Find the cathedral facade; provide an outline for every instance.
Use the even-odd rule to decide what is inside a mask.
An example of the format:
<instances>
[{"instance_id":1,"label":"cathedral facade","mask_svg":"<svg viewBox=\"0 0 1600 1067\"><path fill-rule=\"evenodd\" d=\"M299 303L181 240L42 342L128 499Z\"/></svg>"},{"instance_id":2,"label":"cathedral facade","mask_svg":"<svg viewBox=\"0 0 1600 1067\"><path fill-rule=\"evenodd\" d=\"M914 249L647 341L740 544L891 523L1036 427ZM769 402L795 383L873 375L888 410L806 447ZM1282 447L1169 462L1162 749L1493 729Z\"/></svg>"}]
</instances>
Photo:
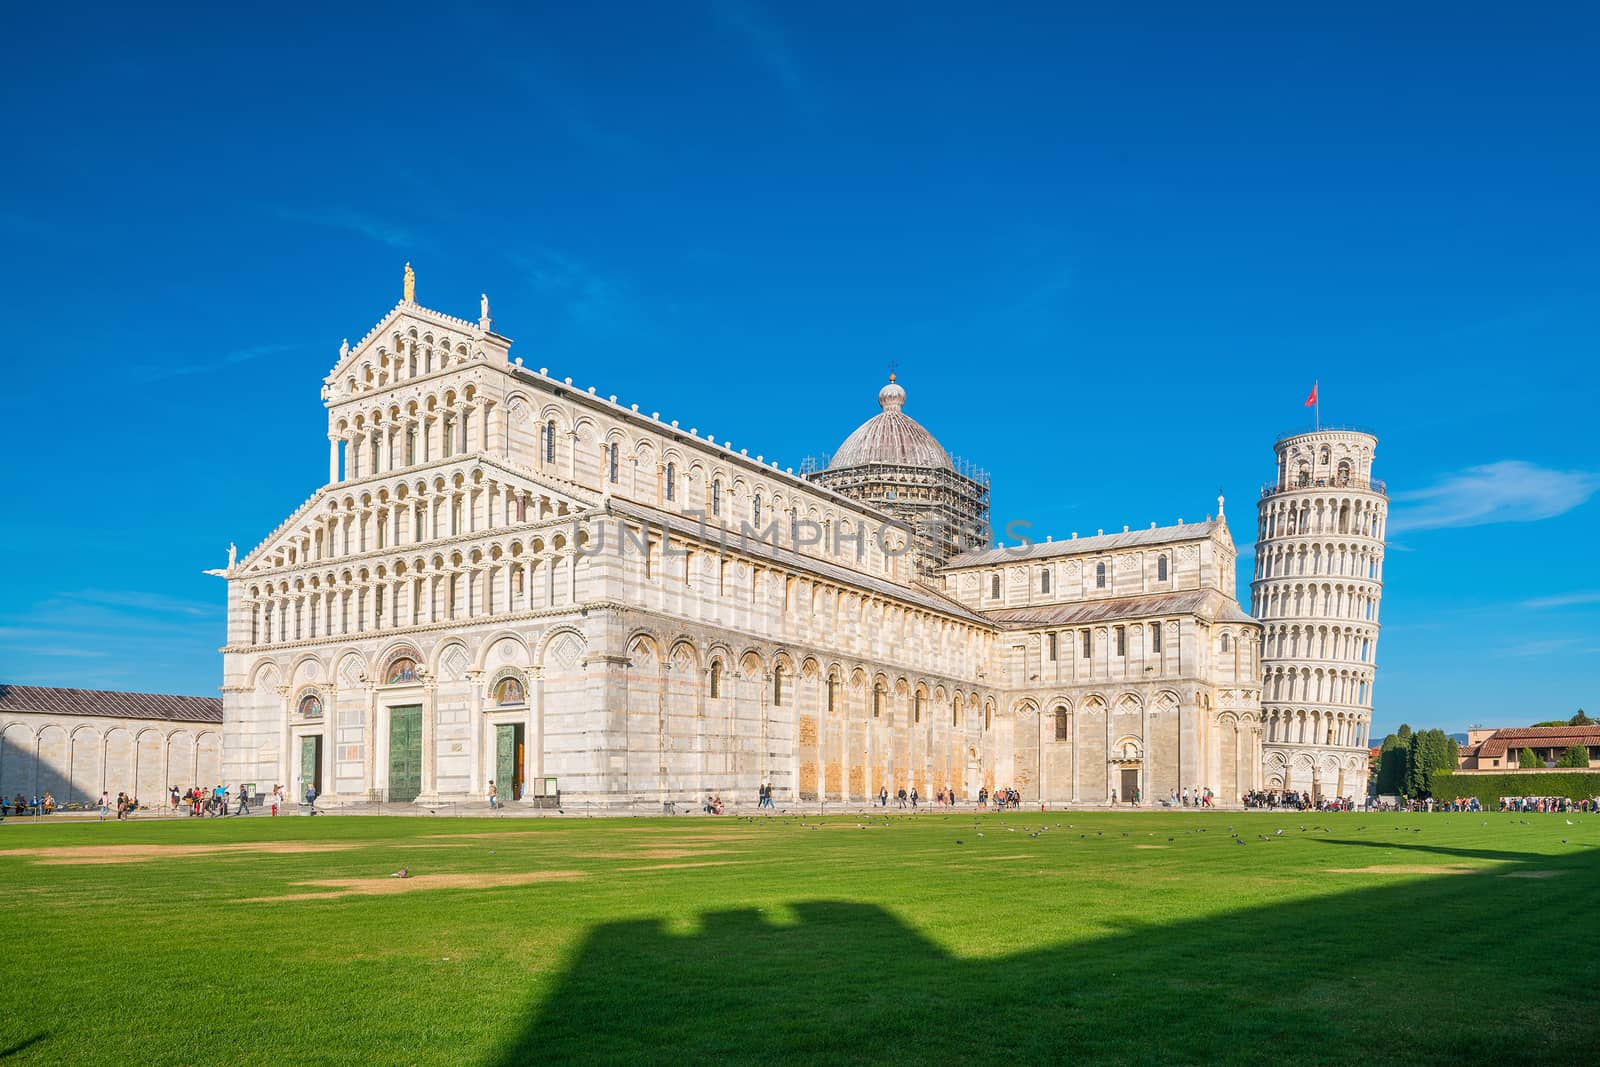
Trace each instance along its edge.
<instances>
[{"instance_id":1,"label":"cathedral facade","mask_svg":"<svg viewBox=\"0 0 1600 1067\"><path fill-rule=\"evenodd\" d=\"M1261 629L1235 598L1235 549L1222 511L1201 523L989 548L960 525L985 518L988 482L958 469L930 434L905 413L906 391L893 382L878 397L882 411L848 439L826 470L804 474L513 358L484 301L475 323L417 305L408 272L406 295L357 345L345 345L323 384L330 447L327 479L262 542L227 566L228 636L223 652L224 772L228 780L279 783L329 804L482 801L491 781L504 802L652 811L717 795L746 802L767 782L781 804L860 803L879 792L1017 789L1026 800L1097 805L1209 790L1225 805L1263 784Z\"/></svg>"}]
</instances>

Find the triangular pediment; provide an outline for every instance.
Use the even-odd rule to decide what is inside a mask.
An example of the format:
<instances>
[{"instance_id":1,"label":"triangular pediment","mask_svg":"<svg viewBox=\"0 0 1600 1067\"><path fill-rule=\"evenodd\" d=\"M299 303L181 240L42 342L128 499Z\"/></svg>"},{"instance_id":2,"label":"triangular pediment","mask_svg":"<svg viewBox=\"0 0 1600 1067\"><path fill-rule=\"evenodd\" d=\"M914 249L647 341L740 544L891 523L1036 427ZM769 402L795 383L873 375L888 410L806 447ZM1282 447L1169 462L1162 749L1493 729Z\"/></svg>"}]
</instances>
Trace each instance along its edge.
<instances>
[{"instance_id":1,"label":"triangular pediment","mask_svg":"<svg viewBox=\"0 0 1600 1067\"><path fill-rule=\"evenodd\" d=\"M474 455L371 479L326 486L318 490L275 529L271 535L239 561L230 578L263 575L313 562L306 558L306 544L312 541L314 524L336 511L341 513L350 505L374 504L380 506L399 499L399 485L410 487L421 481L430 485L441 476L449 485L458 475L471 482L481 476L530 495L539 505L518 526L534 526L563 521L597 508L601 500L592 491L507 464L493 457ZM472 539L504 532L496 529L396 546L317 561L318 565L335 565L356 555L369 556L408 551L447 541Z\"/></svg>"},{"instance_id":2,"label":"triangular pediment","mask_svg":"<svg viewBox=\"0 0 1600 1067\"><path fill-rule=\"evenodd\" d=\"M484 348L484 341L493 341L489 347L504 350L510 343L496 335L483 323L457 318L403 299L353 345L343 347L333 367L325 378L325 384L333 386L369 365L376 373L384 357L395 354L400 345L410 341L455 353L465 346L469 355L474 355ZM357 373L357 381L367 385L365 373Z\"/></svg>"}]
</instances>

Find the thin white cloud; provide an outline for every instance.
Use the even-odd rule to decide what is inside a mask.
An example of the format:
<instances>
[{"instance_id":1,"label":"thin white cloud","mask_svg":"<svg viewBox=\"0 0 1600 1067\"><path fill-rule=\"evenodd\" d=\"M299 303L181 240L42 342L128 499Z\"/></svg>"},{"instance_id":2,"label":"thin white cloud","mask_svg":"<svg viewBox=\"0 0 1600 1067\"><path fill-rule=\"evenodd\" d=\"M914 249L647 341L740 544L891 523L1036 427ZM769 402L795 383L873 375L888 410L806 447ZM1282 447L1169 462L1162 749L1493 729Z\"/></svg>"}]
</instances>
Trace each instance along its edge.
<instances>
[{"instance_id":1,"label":"thin white cloud","mask_svg":"<svg viewBox=\"0 0 1600 1067\"><path fill-rule=\"evenodd\" d=\"M131 367L130 373L135 381L149 383L214 371L219 366L240 364L271 355L284 353L305 347L301 344L289 343L274 343L250 346L226 352L213 359L187 363L158 366L147 365Z\"/></svg>"},{"instance_id":2,"label":"thin white cloud","mask_svg":"<svg viewBox=\"0 0 1600 1067\"><path fill-rule=\"evenodd\" d=\"M631 332L643 327L641 309L624 280L553 248L546 246L535 248L526 254L513 254L510 258L537 290L559 303L573 323L589 331Z\"/></svg>"},{"instance_id":3,"label":"thin white cloud","mask_svg":"<svg viewBox=\"0 0 1600 1067\"><path fill-rule=\"evenodd\" d=\"M210 617L218 613L221 607L220 602L216 604L190 601L161 594L142 591L85 589L80 591L58 594L64 599L81 603L123 610L200 618Z\"/></svg>"},{"instance_id":4,"label":"thin white cloud","mask_svg":"<svg viewBox=\"0 0 1600 1067\"><path fill-rule=\"evenodd\" d=\"M743 43L756 63L767 71L796 106L807 113L816 110L815 90L795 57L784 29L761 6L749 0L720 0L712 5L715 14Z\"/></svg>"},{"instance_id":5,"label":"thin white cloud","mask_svg":"<svg viewBox=\"0 0 1600 1067\"><path fill-rule=\"evenodd\" d=\"M1595 591L1577 592L1530 599L1522 602L1520 606L1527 609L1537 610L1596 604L1600 604L1600 589Z\"/></svg>"},{"instance_id":6,"label":"thin white cloud","mask_svg":"<svg viewBox=\"0 0 1600 1067\"><path fill-rule=\"evenodd\" d=\"M1586 503L1600 488L1600 473L1556 470L1517 460L1504 460L1448 475L1433 486L1395 495L1389 527L1392 532L1484 525L1507 522L1530 522L1556 517Z\"/></svg>"},{"instance_id":7,"label":"thin white cloud","mask_svg":"<svg viewBox=\"0 0 1600 1067\"><path fill-rule=\"evenodd\" d=\"M339 208L313 210L279 207L276 212L283 221L293 222L347 231L397 249L409 249L416 244L414 234L408 227L376 218L354 210Z\"/></svg>"}]
</instances>

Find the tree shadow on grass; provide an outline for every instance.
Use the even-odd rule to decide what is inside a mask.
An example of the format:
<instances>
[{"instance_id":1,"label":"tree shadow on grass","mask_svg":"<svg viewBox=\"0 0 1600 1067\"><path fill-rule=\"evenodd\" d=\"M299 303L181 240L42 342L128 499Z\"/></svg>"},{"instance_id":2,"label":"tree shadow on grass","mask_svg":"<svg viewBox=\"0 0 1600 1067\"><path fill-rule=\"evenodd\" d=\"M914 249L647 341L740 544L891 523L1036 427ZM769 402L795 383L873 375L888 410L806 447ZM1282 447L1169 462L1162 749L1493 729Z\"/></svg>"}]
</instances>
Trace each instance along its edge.
<instances>
[{"instance_id":1,"label":"tree shadow on grass","mask_svg":"<svg viewBox=\"0 0 1600 1067\"><path fill-rule=\"evenodd\" d=\"M1515 862L1547 862L1551 858L1547 855L1538 853L1440 846L1418 843L1324 837L1309 837L1318 844L1363 847L1381 850L1394 850L1413 851L1471 859L1482 859Z\"/></svg>"},{"instance_id":2,"label":"tree shadow on grass","mask_svg":"<svg viewBox=\"0 0 1600 1067\"><path fill-rule=\"evenodd\" d=\"M0 1060L10 1058L49 1038L49 1031L42 1031L0 1050Z\"/></svg>"},{"instance_id":3,"label":"tree shadow on grass","mask_svg":"<svg viewBox=\"0 0 1600 1067\"><path fill-rule=\"evenodd\" d=\"M1143 922L1042 950L995 958L956 957L877 905L818 900L792 906L793 921L774 921L748 909L708 913L695 933L677 934L654 922L617 922L591 930L565 977L493 1063L504 1066L547 1063L862 1062L953 1064L1110 1063L1546 1063L1590 1062L1600 1035L1600 957L1582 944L1587 919L1600 904L1600 852L1537 858L1563 875L1534 883L1493 872L1426 878L1162 925ZM1044 942L1075 905L1066 895L1054 907L1025 914ZM1167 886L1162 899L1181 899L1182 890Z\"/></svg>"}]
</instances>

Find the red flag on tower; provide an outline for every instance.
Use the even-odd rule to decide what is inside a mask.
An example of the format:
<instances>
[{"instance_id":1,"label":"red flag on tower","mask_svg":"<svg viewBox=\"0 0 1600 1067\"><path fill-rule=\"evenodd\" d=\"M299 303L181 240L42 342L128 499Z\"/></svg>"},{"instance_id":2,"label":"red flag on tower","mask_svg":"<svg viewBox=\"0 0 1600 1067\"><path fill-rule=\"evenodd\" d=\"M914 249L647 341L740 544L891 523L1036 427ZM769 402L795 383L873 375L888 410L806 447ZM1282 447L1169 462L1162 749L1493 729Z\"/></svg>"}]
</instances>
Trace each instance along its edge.
<instances>
[{"instance_id":1,"label":"red flag on tower","mask_svg":"<svg viewBox=\"0 0 1600 1067\"><path fill-rule=\"evenodd\" d=\"M1309 407L1313 407L1317 405L1318 397L1318 387L1316 382L1313 387L1303 406Z\"/></svg>"}]
</instances>

